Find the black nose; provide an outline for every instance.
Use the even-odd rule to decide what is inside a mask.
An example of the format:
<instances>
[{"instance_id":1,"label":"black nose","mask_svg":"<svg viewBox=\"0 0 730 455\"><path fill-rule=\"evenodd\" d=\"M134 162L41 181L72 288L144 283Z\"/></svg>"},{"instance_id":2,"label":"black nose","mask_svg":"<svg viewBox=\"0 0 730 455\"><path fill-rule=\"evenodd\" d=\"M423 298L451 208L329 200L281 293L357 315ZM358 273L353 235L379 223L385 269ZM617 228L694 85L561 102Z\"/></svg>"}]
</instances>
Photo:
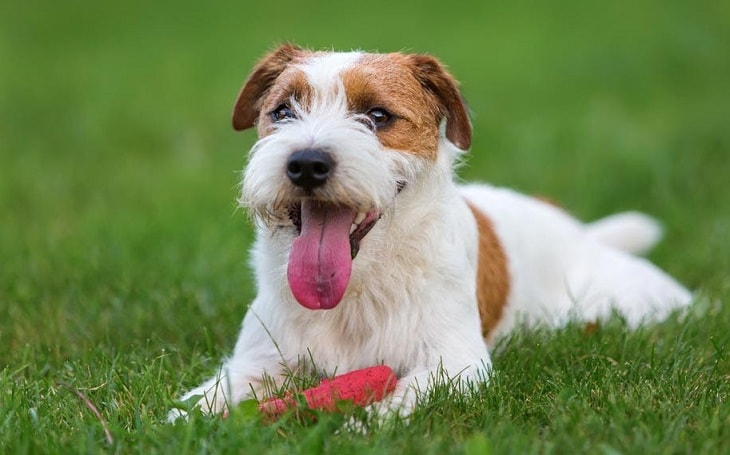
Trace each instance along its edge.
<instances>
[{"instance_id":1,"label":"black nose","mask_svg":"<svg viewBox=\"0 0 730 455\"><path fill-rule=\"evenodd\" d=\"M289 158L287 162L287 175L293 184L303 188L303 189L310 190L325 184L331 174L334 167L334 162L329 154L321 150L311 149L305 149L293 153Z\"/></svg>"}]
</instances>

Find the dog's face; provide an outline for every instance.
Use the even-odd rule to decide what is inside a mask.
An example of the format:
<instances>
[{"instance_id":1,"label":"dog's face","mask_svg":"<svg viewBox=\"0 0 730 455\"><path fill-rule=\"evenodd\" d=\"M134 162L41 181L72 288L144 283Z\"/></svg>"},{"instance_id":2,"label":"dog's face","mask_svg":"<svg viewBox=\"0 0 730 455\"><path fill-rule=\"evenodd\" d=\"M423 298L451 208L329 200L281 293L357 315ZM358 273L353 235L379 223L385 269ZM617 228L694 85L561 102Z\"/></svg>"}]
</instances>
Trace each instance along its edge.
<instances>
[{"instance_id":1,"label":"dog's face","mask_svg":"<svg viewBox=\"0 0 730 455\"><path fill-rule=\"evenodd\" d=\"M340 302L349 281L353 263L364 239L402 190L415 181L423 170L435 165L445 143L441 135L441 124L445 119L444 137L459 149L466 150L471 142L471 127L455 81L433 57L422 55L311 52L285 44L267 56L254 68L239 95L233 112L233 126L239 130L257 125L259 140L253 148L244 176L241 203L269 229L287 232L291 242L287 270L289 285L296 300L309 309L330 309Z\"/></svg>"}]
</instances>

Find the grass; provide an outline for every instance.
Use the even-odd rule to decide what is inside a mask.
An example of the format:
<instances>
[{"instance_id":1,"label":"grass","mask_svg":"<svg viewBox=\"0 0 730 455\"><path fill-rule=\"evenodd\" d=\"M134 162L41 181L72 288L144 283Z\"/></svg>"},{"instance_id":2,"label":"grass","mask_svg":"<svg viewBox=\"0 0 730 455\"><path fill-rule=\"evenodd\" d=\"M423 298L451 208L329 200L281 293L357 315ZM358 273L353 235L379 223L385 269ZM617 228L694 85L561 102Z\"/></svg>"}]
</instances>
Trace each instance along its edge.
<instances>
[{"instance_id":1,"label":"grass","mask_svg":"<svg viewBox=\"0 0 730 455\"><path fill-rule=\"evenodd\" d=\"M730 11L726 2L619 2L597 5L573 0L444 6L442 2L271 4L218 3L214 6L182 1L77 2L6 2L0 5L0 304L0 453L112 452L117 453L243 452L472 453L727 453L730 449L730 334L730 205L727 201L730 154ZM474 114L475 144L462 177L490 181L549 196L586 220L623 209L643 209L664 221L668 235L651 258L700 294L699 302L688 315L630 333L617 320L590 331L575 325L559 331L523 333L505 341L496 354L493 381L466 396L454 396L446 385L433 391L408 426L393 421L364 435L337 432L342 416L322 416L316 424L289 419L267 426L249 409L240 409L225 420L194 415L187 424L167 425L163 421L174 397L214 372L222 356L230 352L244 311L254 292L245 254L253 234L234 202L240 171L254 135L231 133L228 116L235 95L253 61L283 39L315 47L429 51L444 59L460 80Z\"/></svg>"}]
</instances>

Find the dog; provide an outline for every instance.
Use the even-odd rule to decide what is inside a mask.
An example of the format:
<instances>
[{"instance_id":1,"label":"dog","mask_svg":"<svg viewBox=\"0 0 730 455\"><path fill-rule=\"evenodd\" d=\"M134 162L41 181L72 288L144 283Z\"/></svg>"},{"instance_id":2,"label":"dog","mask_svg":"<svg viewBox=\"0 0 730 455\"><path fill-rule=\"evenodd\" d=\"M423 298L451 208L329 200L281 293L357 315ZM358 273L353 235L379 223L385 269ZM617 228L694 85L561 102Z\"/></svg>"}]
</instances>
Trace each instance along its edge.
<instances>
[{"instance_id":1,"label":"dog","mask_svg":"<svg viewBox=\"0 0 730 455\"><path fill-rule=\"evenodd\" d=\"M584 225L552 203L486 184L457 185L453 168L471 144L471 123L456 81L436 58L421 54L345 52L316 52L285 44L265 56L254 68L236 99L232 122L236 131L256 127L259 134L243 176L240 204L249 211L258 232L251 256L259 292L246 314L234 352L215 376L181 398L196 400L204 412L221 413L245 399L266 395L267 385L280 383L304 362L321 374L342 373L378 364L391 366L399 379L394 392L382 408L407 415L439 374L462 384L486 380L492 365L489 352L496 341L519 325L559 327L570 321L594 322L619 314L630 327L665 319L672 311L691 304L692 294L666 273L639 256L660 240L661 228L651 217L633 212L618 214Z\"/></svg>"}]
</instances>

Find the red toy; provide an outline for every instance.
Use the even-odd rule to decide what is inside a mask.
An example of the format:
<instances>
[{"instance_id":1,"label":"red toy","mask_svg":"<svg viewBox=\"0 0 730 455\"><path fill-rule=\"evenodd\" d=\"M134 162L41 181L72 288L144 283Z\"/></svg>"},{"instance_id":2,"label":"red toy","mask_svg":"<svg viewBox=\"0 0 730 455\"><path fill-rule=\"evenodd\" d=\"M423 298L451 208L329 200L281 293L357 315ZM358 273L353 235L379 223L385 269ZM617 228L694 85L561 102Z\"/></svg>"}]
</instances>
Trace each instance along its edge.
<instances>
[{"instance_id":1,"label":"red toy","mask_svg":"<svg viewBox=\"0 0 730 455\"><path fill-rule=\"evenodd\" d=\"M327 411L336 411L338 401L349 401L358 406L365 406L380 401L394 390L397 380L391 368L386 366L375 366L339 375L330 379L324 379L316 386L301 392L309 408ZM290 395L282 398L272 398L262 401L259 405L259 410L270 417L277 418L289 410L295 409L298 403L295 397Z\"/></svg>"}]
</instances>

